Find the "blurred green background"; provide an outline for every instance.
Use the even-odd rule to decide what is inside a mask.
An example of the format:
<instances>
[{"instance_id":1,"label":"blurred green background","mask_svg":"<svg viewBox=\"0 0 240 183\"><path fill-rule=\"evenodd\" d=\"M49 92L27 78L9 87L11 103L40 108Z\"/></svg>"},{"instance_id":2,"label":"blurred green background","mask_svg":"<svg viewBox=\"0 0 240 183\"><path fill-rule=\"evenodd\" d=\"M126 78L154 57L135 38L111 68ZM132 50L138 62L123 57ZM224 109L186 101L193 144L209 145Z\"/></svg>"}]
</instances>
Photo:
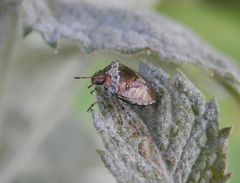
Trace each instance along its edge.
<instances>
[{"instance_id":1,"label":"blurred green background","mask_svg":"<svg viewBox=\"0 0 240 183\"><path fill-rule=\"evenodd\" d=\"M0 103L0 183L64 183L68 182L75 183L95 183L100 182L109 183L114 182L114 178L104 166L96 152L95 148L102 149L102 143L92 123L91 114L86 111L90 104L95 101L95 95L90 95L88 90L89 80L76 81L72 79L75 75L88 76L107 65L114 59L119 59L123 63L136 70L138 66L139 57L131 57L102 51L86 54L77 46L66 40L61 41L57 50L53 50L46 45L38 33L33 33L24 40L21 36L21 27L19 27L14 53L11 57L7 67L2 97ZM219 51L235 59L240 68L240 3L236 0L124 0L118 2L121 6L142 11L155 11L167 16L187 26ZM178 65L204 94L207 100L215 97L219 106L220 127L233 126L229 142L228 157L229 171L233 172L231 182L240 183L240 165L239 161L240 147L240 97L233 94L220 83L207 75L205 71L195 66L184 66ZM106 0L98 0L97 3L102 2L110 5L114 1ZM148 60L154 62L159 63L159 58L152 58ZM169 69L169 65L162 64L163 68ZM175 72L170 69L170 73Z\"/></svg>"}]
</instances>

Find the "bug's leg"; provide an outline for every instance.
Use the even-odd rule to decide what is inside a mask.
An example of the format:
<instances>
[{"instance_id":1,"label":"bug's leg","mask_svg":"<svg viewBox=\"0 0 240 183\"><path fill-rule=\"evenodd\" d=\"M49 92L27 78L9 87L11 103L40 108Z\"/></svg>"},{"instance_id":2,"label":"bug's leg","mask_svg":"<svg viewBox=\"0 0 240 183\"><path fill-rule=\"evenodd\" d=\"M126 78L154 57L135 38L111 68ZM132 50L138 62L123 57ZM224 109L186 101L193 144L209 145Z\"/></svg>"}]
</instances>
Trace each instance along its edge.
<instances>
[{"instance_id":1,"label":"bug's leg","mask_svg":"<svg viewBox=\"0 0 240 183\"><path fill-rule=\"evenodd\" d=\"M93 107L95 107L93 106L97 104L97 102L94 102L94 104L93 102L87 110L88 113L91 109L92 110Z\"/></svg>"},{"instance_id":2,"label":"bug's leg","mask_svg":"<svg viewBox=\"0 0 240 183\"><path fill-rule=\"evenodd\" d=\"M94 86L94 89L90 91L91 96L96 90L96 86Z\"/></svg>"},{"instance_id":3,"label":"bug's leg","mask_svg":"<svg viewBox=\"0 0 240 183\"><path fill-rule=\"evenodd\" d=\"M87 87L90 88L94 85L92 84Z\"/></svg>"},{"instance_id":4,"label":"bug's leg","mask_svg":"<svg viewBox=\"0 0 240 183\"><path fill-rule=\"evenodd\" d=\"M96 90L95 87L94 89L90 91L91 96Z\"/></svg>"}]
</instances>

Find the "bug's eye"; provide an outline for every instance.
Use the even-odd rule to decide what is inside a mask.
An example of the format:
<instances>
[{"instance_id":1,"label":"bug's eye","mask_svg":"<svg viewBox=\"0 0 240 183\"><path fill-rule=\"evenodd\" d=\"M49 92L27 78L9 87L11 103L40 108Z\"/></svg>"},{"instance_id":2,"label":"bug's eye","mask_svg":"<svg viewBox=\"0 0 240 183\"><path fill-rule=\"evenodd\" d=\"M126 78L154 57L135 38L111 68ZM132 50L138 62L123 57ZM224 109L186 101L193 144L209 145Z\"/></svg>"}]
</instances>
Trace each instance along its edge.
<instances>
[{"instance_id":1,"label":"bug's eye","mask_svg":"<svg viewBox=\"0 0 240 183\"><path fill-rule=\"evenodd\" d=\"M128 90L130 89L130 86L128 85L127 84L125 89Z\"/></svg>"}]
</instances>

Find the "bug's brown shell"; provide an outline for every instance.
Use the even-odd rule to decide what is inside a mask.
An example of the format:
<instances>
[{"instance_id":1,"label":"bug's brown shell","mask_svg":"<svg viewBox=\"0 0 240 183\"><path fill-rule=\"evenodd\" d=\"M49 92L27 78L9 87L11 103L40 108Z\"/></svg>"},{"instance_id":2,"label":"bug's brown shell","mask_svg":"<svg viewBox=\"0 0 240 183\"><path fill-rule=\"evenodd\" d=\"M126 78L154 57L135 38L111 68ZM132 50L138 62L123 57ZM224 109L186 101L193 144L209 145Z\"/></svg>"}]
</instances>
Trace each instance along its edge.
<instances>
[{"instance_id":1,"label":"bug's brown shell","mask_svg":"<svg viewBox=\"0 0 240 183\"><path fill-rule=\"evenodd\" d=\"M103 69L106 78L104 83L103 84L111 93L116 95L120 98L133 104L142 105L148 105L152 104L156 102L156 93L154 89L146 79L131 69L125 66L117 61L113 61L110 65Z\"/></svg>"}]
</instances>

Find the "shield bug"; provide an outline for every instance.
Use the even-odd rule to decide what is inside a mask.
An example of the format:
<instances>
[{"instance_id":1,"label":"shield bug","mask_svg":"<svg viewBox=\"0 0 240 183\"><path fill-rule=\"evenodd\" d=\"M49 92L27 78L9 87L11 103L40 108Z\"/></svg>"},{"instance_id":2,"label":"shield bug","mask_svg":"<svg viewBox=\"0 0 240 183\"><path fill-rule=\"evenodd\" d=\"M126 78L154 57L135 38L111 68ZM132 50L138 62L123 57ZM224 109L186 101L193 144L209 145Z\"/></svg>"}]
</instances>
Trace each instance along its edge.
<instances>
[{"instance_id":1,"label":"shield bug","mask_svg":"<svg viewBox=\"0 0 240 183\"><path fill-rule=\"evenodd\" d=\"M151 85L143 76L117 61L113 61L113 62L104 68L105 69L100 70L90 77L74 77L74 79L82 79L91 78L91 84L89 88L94 85L103 85L111 94L116 96L116 97L128 102L132 104L141 105L148 105L152 104L156 102L156 93L154 89ZM88 110L88 111L92 108L94 104L92 104ZM92 93L94 90L90 92Z\"/></svg>"}]
</instances>

